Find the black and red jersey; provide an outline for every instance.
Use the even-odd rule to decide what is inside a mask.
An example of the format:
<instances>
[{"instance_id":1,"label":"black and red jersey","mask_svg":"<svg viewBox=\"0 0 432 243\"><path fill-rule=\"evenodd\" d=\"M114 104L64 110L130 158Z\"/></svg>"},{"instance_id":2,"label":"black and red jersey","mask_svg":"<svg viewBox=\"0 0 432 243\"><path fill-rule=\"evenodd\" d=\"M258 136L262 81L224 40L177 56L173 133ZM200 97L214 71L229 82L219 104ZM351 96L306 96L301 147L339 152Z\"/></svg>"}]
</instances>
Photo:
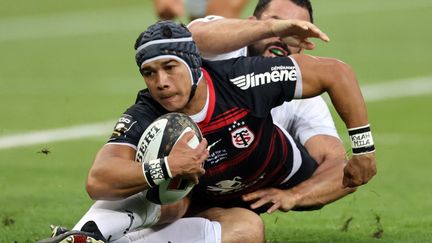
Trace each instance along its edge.
<instances>
[{"instance_id":1,"label":"black and red jersey","mask_svg":"<svg viewBox=\"0 0 432 243\"><path fill-rule=\"evenodd\" d=\"M211 148L209 157L204 166L206 173L200 179L200 183L194 187L194 195L201 199L224 203L237 201L241 195L266 187L286 187L291 184L298 184L299 174L306 178L310 177L317 165L308 157L306 162L304 150L299 148L286 131L274 124L270 112L272 108L301 95L301 74L294 61L289 58L241 57L222 61L203 62L203 71L208 85L208 97L204 119L198 120L194 117L209 145L214 144ZM136 147L141 136L148 125L158 117L168 112L154 101L148 91L144 90L139 93L136 104L129 108L120 119L116 126L109 143L121 143Z\"/></svg>"}]
</instances>

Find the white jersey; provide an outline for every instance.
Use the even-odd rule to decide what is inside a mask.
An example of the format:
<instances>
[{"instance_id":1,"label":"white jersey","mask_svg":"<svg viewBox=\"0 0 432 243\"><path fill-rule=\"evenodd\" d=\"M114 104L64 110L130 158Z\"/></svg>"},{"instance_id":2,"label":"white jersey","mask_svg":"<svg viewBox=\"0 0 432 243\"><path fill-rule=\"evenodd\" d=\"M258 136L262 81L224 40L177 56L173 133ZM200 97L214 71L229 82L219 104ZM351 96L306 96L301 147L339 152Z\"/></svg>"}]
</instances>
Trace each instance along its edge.
<instances>
[{"instance_id":1,"label":"white jersey","mask_svg":"<svg viewBox=\"0 0 432 243\"><path fill-rule=\"evenodd\" d=\"M324 100L319 96L313 98L297 100L293 100L289 102L285 102L280 106L273 108L271 112L274 123L286 129L293 137L304 145L308 139L316 135L327 135L339 138L339 137L329 110ZM241 49L227 53L216 55L210 55L200 50L201 53L204 59L211 60L221 60L243 56L247 56L247 47L240 48ZM208 16L204 18L197 19L189 23L188 27L197 22L208 22L224 18L220 16Z\"/></svg>"}]
</instances>

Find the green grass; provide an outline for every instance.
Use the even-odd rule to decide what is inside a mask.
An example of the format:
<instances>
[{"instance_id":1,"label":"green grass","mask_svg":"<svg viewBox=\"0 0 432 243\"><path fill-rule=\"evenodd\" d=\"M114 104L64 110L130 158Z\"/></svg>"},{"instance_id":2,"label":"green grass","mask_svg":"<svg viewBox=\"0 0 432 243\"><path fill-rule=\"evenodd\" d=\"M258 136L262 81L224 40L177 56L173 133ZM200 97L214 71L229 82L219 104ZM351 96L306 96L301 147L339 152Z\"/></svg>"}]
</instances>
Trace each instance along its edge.
<instances>
[{"instance_id":1,"label":"green grass","mask_svg":"<svg viewBox=\"0 0 432 243\"><path fill-rule=\"evenodd\" d=\"M134 101L136 91L144 85L134 62L133 44L138 33L154 21L154 16L151 1L134 0L128 1L56 1L52 0L34 1L20 1L0 0L0 137L11 134L114 120ZM432 155L432 132L430 107L432 99L431 94L415 97L369 102L368 107L377 149L378 175L368 184L360 188L357 192L318 211L279 213L262 216L266 223L266 234L269 242L429 242L432 237L432 197L430 173L432 169L429 159ZM429 26L432 20L432 4L429 0L359 1L326 0L314 2L316 23L333 39L329 44L317 42L316 55L337 57L352 65L362 84L384 83L399 79L432 76L430 67L432 56L429 46L432 41L432 33ZM59 224L71 227L85 212L92 203L84 189L85 178L96 152L107 139L109 133L105 136L88 139L46 143L37 145L0 150L0 242L31 242L49 235L48 224ZM339 131L345 142L347 136L340 120L336 120ZM375 239L372 235L382 228L381 239ZM38 152L46 147L52 152L47 155ZM351 217L346 231L340 230Z\"/></svg>"}]
</instances>

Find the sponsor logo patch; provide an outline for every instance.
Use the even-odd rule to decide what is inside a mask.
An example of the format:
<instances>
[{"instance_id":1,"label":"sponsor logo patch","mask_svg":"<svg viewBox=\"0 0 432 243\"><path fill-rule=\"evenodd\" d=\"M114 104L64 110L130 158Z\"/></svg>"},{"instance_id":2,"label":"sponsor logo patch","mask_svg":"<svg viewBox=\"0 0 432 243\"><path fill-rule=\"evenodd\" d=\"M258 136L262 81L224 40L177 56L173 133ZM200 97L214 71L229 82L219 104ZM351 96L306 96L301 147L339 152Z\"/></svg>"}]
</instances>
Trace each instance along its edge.
<instances>
[{"instance_id":1,"label":"sponsor logo patch","mask_svg":"<svg viewBox=\"0 0 432 243\"><path fill-rule=\"evenodd\" d=\"M294 66L273 66L270 72L267 72L256 74L254 72L231 79L229 80L236 86L243 90L267 84L274 82L293 81L297 81L297 72Z\"/></svg>"},{"instance_id":2,"label":"sponsor logo patch","mask_svg":"<svg viewBox=\"0 0 432 243\"><path fill-rule=\"evenodd\" d=\"M120 137L121 136L131 129L131 128L136 122L132 116L127 114L123 114L119 119L116 124L113 131L112 136Z\"/></svg>"}]
</instances>

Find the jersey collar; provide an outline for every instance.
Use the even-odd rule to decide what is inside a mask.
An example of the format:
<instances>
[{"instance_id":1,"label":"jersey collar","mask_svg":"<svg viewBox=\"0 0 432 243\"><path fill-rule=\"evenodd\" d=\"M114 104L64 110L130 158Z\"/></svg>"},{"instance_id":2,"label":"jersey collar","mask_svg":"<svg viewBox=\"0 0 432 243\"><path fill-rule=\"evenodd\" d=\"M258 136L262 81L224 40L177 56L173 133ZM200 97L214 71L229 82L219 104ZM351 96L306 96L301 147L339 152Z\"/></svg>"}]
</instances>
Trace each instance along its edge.
<instances>
[{"instance_id":1,"label":"jersey collar","mask_svg":"<svg viewBox=\"0 0 432 243\"><path fill-rule=\"evenodd\" d=\"M211 78L207 71L203 68L201 68L207 83L207 96L206 103L203 109L198 113L190 117L200 125L203 125L209 123L214 112L216 96L215 98L215 92L212 79Z\"/></svg>"}]
</instances>

